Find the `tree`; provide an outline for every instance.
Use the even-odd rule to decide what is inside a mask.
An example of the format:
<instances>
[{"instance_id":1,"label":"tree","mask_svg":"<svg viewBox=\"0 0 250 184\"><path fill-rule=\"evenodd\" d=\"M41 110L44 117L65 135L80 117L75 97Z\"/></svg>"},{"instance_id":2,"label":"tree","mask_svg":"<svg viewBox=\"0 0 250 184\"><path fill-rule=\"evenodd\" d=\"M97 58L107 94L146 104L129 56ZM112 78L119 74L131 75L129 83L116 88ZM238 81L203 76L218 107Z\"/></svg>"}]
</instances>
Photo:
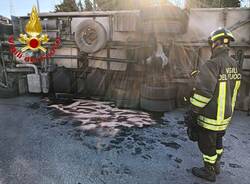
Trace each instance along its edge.
<instances>
[{"instance_id":1,"label":"tree","mask_svg":"<svg viewBox=\"0 0 250 184\"><path fill-rule=\"evenodd\" d=\"M58 12L66 12L77 11L79 10L76 4L75 0L62 0L64 1L60 4L55 6L55 11Z\"/></svg>"},{"instance_id":2,"label":"tree","mask_svg":"<svg viewBox=\"0 0 250 184\"><path fill-rule=\"evenodd\" d=\"M117 0L96 0L96 2L98 9L105 11L106 10L115 10L120 9L122 2L123 1ZM127 2L131 0L126 0L127 3L125 4L129 4L129 2Z\"/></svg>"},{"instance_id":3,"label":"tree","mask_svg":"<svg viewBox=\"0 0 250 184\"><path fill-rule=\"evenodd\" d=\"M55 6L55 11L57 12L61 12L63 11L67 12L72 11L91 11L93 10L95 5L91 2L96 2L97 9L100 10L106 11L107 10L125 10L140 9L145 7L154 5L165 4L169 3L169 1L167 0L156 0L158 1L150 0L94 0L96 1L90 0L84 0L84 7L82 4L82 0L79 0L77 4L76 4L75 0L62 0L64 1L60 4Z\"/></svg>"},{"instance_id":4,"label":"tree","mask_svg":"<svg viewBox=\"0 0 250 184\"><path fill-rule=\"evenodd\" d=\"M240 5L241 1L239 0L187 0L187 6L190 8L214 8L231 7L240 7Z\"/></svg>"},{"instance_id":5,"label":"tree","mask_svg":"<svg viewBox=\"0 0 250 184\"><path fill-rule=\"evenodd\" d=\"M98 9L103 10L127 10L136 9L140 9L144 7L151 6L155 4L165 4L169 3L168 0L160 0L156 1L152 0L96 0L96 2Z\"/></svg>"},{"instance_id":6,"label":"tree","mask_svg":"<svg viewBox=\"0 0 250 184\"><path fill-rule=\"evenodd\" d=\"M79 0L77 6L78 6L78 10L81 11L85 10L83 8L83 6L81 0Z\"/></svg>"},{"instance_id":7,"label":"tree","mask_svg":"<svg viewBox=\"0 0 250 184\"><path fill-rule=\"evenodd\" d=\"M85 5L85 11L92 11L93 9L93 5L91 1L90 0L86 0L84 1Z\"/></svg>"},{"instance_id":8,"label":"tree","mask_svg":"<svg viewBox=\"0 0 250 184\"><path fill-rule=\"evenodd\" d=\"M223 6L221 7L240 7L241 3L241 1L239 0L223 0L221 5Z\"/></svg>"}]
</instances>

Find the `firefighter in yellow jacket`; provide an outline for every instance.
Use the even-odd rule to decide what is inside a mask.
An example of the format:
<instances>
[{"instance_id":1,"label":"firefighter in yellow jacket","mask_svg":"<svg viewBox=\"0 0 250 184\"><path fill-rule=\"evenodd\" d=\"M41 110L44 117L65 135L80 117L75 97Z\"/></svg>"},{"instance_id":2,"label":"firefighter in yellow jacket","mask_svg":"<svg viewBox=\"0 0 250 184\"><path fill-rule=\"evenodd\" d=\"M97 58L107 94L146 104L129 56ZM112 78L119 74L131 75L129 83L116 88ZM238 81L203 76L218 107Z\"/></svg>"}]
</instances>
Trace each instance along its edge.
<instances>
[{"instance_id":1,"label":"firefighter in yellow jacket","mask_svg":"<svg viewBox=\"0 0 250 184\"><path fill-rule=\"evenodd\" d=\"M203 155L204 167L200 168L193 167L192 172L195 176L211 181L216 181L216 174L220 174L220 161L223 151L222 137L223 137L232 117L239 88L241 81L241 74L240 74L237 62L229 56L229 50L230 42L235 40L232 32L224 28L220 28L210 34L208 41L212 51L211 59L202 65L196 77L196 81L192 96L190 99L191 105L191 109L187 114L185 120L188 125L188 135L191 140L198 141L199 148Z\"/></svg>"}]
</instances>

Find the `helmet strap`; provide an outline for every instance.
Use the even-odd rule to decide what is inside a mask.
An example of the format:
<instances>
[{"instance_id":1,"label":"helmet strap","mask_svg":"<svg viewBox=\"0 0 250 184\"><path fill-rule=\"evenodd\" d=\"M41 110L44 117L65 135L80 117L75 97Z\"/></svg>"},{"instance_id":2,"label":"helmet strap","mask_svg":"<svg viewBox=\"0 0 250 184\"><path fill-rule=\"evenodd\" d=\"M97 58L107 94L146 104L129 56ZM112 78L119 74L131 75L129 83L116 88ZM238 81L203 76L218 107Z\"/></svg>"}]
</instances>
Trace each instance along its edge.
<instances>
[{"instance_id":1,"label":"helmet strap","mask_svg":"<svg viewBox=\"0 0 250 184\"><path fill-rule=\"evenodd\" d=\"M229 46L229 40L228 39L224 39L222 40L218 40L212 43L211 47L212 49L213 50L217 48L220 48L225 46Z\"/></svg>"}]
</instances>

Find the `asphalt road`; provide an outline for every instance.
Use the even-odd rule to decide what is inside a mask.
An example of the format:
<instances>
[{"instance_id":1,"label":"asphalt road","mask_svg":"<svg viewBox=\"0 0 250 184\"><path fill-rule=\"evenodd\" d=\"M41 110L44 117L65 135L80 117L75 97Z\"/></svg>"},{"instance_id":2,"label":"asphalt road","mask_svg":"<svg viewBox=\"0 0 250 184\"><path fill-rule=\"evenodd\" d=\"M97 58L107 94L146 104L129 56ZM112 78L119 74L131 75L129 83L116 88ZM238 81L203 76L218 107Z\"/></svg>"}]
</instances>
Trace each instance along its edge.
<instances>
[{"instance_id":1,"label":"asphalt road","mask_svg":"<svg viewBox=\"0 0 250 184\"><path fill-rule=\"evenodd\" d=\"M201 155L196 144L187 139L183 122L183 115L184 109L179 109L161 116L157 115L153 116L145 112L125 110L119 110L109 103L82 100L70 105L48 105L38 97L20 97L12 99L0 99L0 184L121 184L199 184L208 183L192 176L189 168L202 165ZM222 173L217 178L217 184L250 184L250 117L242 112L236 112L231 125L225 137L225 153L223 159Z\"/></svg>"}]
</instances>

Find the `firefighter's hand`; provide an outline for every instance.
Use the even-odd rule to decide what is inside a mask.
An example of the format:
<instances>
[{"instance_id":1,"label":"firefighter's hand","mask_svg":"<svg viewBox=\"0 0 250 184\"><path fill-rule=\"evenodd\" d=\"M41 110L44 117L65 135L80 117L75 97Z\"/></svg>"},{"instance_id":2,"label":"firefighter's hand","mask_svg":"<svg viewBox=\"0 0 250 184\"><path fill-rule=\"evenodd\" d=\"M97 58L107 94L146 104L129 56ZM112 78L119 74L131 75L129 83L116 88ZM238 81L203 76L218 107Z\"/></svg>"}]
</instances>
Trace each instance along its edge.
<instances>
[{"instance_id":1,"label":"firefighter's hand","mask_svg":"<svg viewBox=\"0 0 250 184\"><path fill-rule=\"evenodd\" d=\"M190 127L197 124L197 120L198 114L197 114L191 110L189 110L189 112L188 110L184 116L184 121L187 127Z\"/></svg>"},{"instance_id":2,"label":"firefighter's hand","mask_svg":"<svg viewBox=\"0 0 250 184\"><path fill-rule=\"evenodd\" d=\"M184 117L184 120L187 127L187 134L190 140L195 142L196 141L198 140L197 121L198 114L194 112L191 110L187 111Z\"/></svg>"},{"instance_id":3,"label":"firefighter's hand","mask_svg":"<svg viewBox=\"0 0 250 184\"><path fill-rule=\"evenodd\" d=\"M187 130L187 134L190 140L195 142L198 141L198 133L196 128L194 127L188 127Z\"/></svg>"}]
</instances>

